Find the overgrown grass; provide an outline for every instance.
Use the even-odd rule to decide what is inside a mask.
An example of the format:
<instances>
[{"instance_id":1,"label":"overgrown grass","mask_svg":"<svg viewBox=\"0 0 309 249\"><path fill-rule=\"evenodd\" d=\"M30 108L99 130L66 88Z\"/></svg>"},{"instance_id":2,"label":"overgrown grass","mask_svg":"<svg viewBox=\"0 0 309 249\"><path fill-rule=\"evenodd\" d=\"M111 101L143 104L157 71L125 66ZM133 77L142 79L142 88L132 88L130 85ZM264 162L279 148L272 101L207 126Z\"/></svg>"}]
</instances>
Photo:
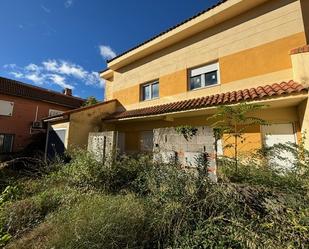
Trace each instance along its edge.
<instances>
[{"instance_id":1,"label":"overgrown grass","mask_svg":"<svg viewBox=\"0 0 309 249\"><path fill-rule=\"evenodd\" d=\"M88 152L78 151L71 154L72 160L68 163L57 162L49 171L37 178L25 177L10 181L10 185L1 195L0 204L1 244L7 248L123 248L298 248L309 248L309 214L308 175L304 166L307 162L302 159L302 164L296 163L301 170L283 173L272 167L268 167L259 160L243 161L236 172L231 161L222 161L220 165L220 175L218 183L211 182L207 177L207 164L201 164L197 171L181 169L180 165L155 162L146 154L133 157L120 157L110 162L97 162Z\"/></svg>"}]
</instances>

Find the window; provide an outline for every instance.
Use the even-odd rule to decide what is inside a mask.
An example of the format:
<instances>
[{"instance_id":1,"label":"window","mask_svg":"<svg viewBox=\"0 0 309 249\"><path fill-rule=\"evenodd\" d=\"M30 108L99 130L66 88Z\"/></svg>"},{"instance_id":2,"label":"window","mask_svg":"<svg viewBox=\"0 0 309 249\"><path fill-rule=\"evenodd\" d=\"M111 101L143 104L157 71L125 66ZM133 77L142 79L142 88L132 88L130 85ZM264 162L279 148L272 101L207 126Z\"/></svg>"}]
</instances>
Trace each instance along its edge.
<instances>
[{"instance_id":1,"label":"window","mask_svg":"<svg viewBox=\"0 0 309 249\"><path fill-rule=\"evenodd\" d=\"M0 153L7 153L12 152L13 143L14 137L14 135L10 134L0 134Z\"/></svg>"},{"instance_id":2,"label":"window","mask_svg":"<svg viewBox=\"0 0 309 249\"><path fill-rule=\"evenodd\" d=\"M159 82L157 81L150 83L143 85L142 85L141 89L142 91L141 98L144 102L144 100L149 100L154 99L159 97Z\"/></svg>"},{"instance_id":3,"label":"window","mask_svg":"<svg viewBox=\"0 0 309 249\"><path fill-rule=\"evenodd\" d=\"M64 112L62 111L61 111L53 109L49 109L49 116L55 116L56 115L61 114Z\"/></svg>"},{"instance_id":4,"label":"window","mask_svg":"<svg viewBox=\"0 0 309 249\"><path fill-rule=\"evenodd\" d=\"M190 90L198 89L201 88L215 85L219 84L220 80L219 79L219 63L215 63L213 64L212 64L197 68L191 70L190 73Z\"/></svg>"},{"instance_id":5,"label":"window","mask_svg":"<svg viewBox=\"0 0 309 249\"><path fill-rule=\"evenodd\" d=\"M14 102L7 101L3 100L0 100L0 116L11 116L13 115L14 103Z\"/></svg>"}]
</instances>

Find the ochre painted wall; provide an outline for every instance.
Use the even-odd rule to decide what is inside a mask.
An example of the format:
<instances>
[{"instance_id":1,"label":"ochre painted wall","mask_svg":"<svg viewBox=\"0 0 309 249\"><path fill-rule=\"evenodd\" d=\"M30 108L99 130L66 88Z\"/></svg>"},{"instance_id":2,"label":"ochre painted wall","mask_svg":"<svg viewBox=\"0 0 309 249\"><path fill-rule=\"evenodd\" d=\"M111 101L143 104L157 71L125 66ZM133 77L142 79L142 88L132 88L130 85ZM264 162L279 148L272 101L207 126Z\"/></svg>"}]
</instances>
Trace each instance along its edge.
<instances>
[{"instance_id":1,"label":"ochre painted wall","mask_svg":"<svg viewBox=\"0 0 309 249\"><path fill-rule=\"evenodd\" d=\"M255 151L262 148L262 142L263 144L261 130L259 125L254 125L250 127L246 127L242 136L242 139L238 138L237 146L238 148L238 152L240 152L240 154L243 154ZM234 156L235 152L234 150L235 138L232 136L228 135L224 135L222 143L225 149L224 150L224 155L227 156ZM233 147L229 146L233 145Z\"/></svg>"},{"instance_id":2,"label":"ochre painted wall","mask_svg":"<svg viewBox=\"0 0 309 249\"><path fill-rule=\"evenodd\" d=\"M85 149L88 143L88 138L89 132L98 132L102 130L102 118L115 112L117 107L117 102L110 102L105 104L97 106L96 107L77 112L70 115L70 125L68 141L68 149L77 147Z\"/></svg>"},{"instance_id":3,"label":"ochre painted wall","mask_svg":"<svg viewBox=\"0 0 309 249\"><path fill-rule=\"evenodd\" d=\"M114 75L108 90L114 93L108 95L117 99L128 109L141 108L173 101L197 97L233 90L292 79L293 75L289 52L293 48L305 45L306 41L300 2L295 0L270 0L258 7L182 41L161 50L114 71ZM197 91L187 91L187 69L219 60L220 64L222 85L208 88ZM160 98L152 101L140 102L140 85L155 79L160 79Z\"/></svg>"},{"instance_id":4,"label":"ochre painted wall","mask_svg":"<svg viewBox=\"0 0 309 249\"><path fill-rule=\"evenodd\" d=\"M188 70L184 69L171 74L170 74L160 77L159 82L159 92L160 98L172 96L181 93L186 92L188 88L188 83L187 85L188 79L187 71Z\"/></svg>"},{"instance_id":5,"label":"ochre painted wall","mask_svg":"<svg viewBox=\"0 0 309 249\"><path fill-rule=\"evenodd\" d=\"M253 48L244 51L220 58L219 59L221 84L233 84L234 90L247 88L255 86L255 81L251 79L256 76L267 75L277 72L284 72L289 69L290 71L287 81L293 78L291 73L292 67L291 58L289 54L290 50L304 43L305 38L303 33L299 33L294 35L284 38ZM146 105L151 103L155 104L159 104L165 101L175 101L179 100L179 94L185 94L188 90L188 77L187 68L173 73L159 77L159 95L160 99L148 102L147 100ZM120 103L127 107L133 104L137 107L143 107L144 103L140 101L140 85L136 85L114 92L113 97L119 100ZM205 95L214 93L212 90L216 89L216 93L219 93L230 90L226 86L220 87L216 86L196 91L191 91L190 97L199 97L201 90ZM271 82L264 81L261 78L258 82L259 85L275 82L276 78L274 77ZM246 85L237 83L241 81L247 80ZM286 74L282 73L282 80L284 80Z\"/></svg>"},{"instance_id":6,"label":"ochre painted wall","mask_svg":"<svg viewBox=\"0 0 309 249\"><path fill-rule=\"evenodd\" d=\"M305 37L303 32L290 36L253 48L246 50L227 56L220 58L219 59L221 74L221 83L223 84L260 75L266 74L287 69L292 67L291 59L289 55L290 49L301 46L305 41Z\"/></svg>"},{"instance_id":7,"label":"ochre painted wall","mask_svg":"<svg viewBox=\"0 0 309 249\"><path fill-rule=\"evenodd\" d=\"M105 94L104 99L105 101L110 100L112 100L114 98L113 93L113 84L112 86L113 82L112 83L113 79L114 78L110 78L106 80L105 79L105 83L104 96Z\"/></svg>"},{"instance_id":8,"label":"ochre painted wall","mask_svg":"<svg viewBox=\"0 0 309 249\"><path fill-rule=\"evenodd\" d=\"M140 100L140 85L137 85L124 89L118 91L113 93L113 98L117 99L122 105L128 105L138 103Z\"/></svg>"}]
</instances>

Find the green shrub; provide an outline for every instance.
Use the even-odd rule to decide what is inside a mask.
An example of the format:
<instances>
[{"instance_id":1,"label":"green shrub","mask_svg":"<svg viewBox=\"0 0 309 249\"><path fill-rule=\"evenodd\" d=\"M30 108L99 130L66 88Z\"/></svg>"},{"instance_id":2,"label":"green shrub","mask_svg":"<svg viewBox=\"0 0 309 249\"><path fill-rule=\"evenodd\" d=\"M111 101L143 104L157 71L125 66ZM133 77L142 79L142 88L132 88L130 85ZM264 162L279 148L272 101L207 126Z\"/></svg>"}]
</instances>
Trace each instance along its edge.
<instances>
[{"instance_id":1,"label":"green shrub","mask_svg":"<svg viewBox=\"0 0 309 249\"><path fill-rule=\"evenodd\" d=\"M96 186L98 187L100 183L101 173L103 169L103 163L96 161L92 154L85 151L73 151L71 155L72 159L68 164L64 164L60 167L59 171L53 174L53 180L69 181L68 183L75 186L82 187L91 188Z\"/></svg>"},{"instance_id":2,"label":"green shrub","mask_svg":"<svg viewBox=\"0 0 309 249\"><path fill-rule=\"evenodd\" d=\"M8 248L147 248L298 248L305 248L309 243L309 195L305 170L294 171L282 173L275 167L269 167L261 154L248 160L240 160L237 172L231 161L222 160L220 166L220 181L216 184L207 178L207 161L203 161L201 166L196 170L185 170L176 163L166 164L154 161L146 155L120 157L113 161L102 163L95 160L91 154L79 151L72 154L72 160L67 164L58 164L57 169L40 179L19 182L18 189L23 189L22 193L8 195L0 213L5 228L2 232L3 236L11 234L13 238Z\"/></svg>"}]
</instances>

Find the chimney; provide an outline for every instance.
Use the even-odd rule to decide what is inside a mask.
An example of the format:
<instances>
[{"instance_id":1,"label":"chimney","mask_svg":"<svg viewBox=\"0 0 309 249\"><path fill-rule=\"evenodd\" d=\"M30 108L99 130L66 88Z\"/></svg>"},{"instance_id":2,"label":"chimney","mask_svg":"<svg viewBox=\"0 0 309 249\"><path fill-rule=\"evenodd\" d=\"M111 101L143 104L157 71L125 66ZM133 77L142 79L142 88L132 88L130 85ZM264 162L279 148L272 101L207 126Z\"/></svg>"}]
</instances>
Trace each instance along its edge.
<instances>
[{"instance_id":1,"label":"chimney","mask_svg":"<svg viewBox=\"0 0 309 249\"><path fill-rule=\"evenodd\" d=\"M68 96L72 96L72 89L66 88L63 90L63 94Z\"/></svg>"}]
</instances>

